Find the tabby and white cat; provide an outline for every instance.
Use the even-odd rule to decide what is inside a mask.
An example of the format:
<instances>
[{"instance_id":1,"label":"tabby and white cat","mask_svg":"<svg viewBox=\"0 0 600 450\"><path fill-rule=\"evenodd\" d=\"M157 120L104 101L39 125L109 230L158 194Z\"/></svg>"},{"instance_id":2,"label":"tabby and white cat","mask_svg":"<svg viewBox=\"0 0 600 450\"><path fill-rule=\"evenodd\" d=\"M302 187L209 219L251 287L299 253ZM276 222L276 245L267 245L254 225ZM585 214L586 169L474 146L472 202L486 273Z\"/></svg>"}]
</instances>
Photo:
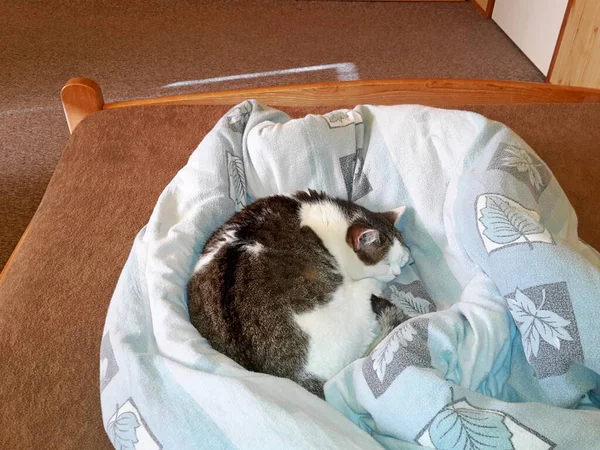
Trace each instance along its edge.
<instances>
[{"instance_id":1,"label":"tabby and white cat","mask_svg":"<svg viewBox=\"0 0 600 450\"><path fill-rule=\"evenodd\" d=\"M291 379L323 398L323 383L364 353L407 317L388 300L378 297L384 284L398 275L409 258L401 236L395 226L404 209L381 213L375 213L347 201L333 198L311 190L290 196L273 196L258 200L233 217L209 238L188 285L188 299L191 322L216 350L226 355L248 369Z\"/></svg>"}]
</instances>

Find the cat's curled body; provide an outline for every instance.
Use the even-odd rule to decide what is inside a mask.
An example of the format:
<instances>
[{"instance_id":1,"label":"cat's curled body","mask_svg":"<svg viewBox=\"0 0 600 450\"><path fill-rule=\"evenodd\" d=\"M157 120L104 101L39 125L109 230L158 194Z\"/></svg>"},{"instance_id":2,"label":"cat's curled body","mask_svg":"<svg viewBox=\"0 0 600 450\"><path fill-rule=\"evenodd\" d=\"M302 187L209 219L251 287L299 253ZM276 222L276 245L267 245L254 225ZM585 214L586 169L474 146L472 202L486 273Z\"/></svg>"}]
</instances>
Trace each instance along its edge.
<instances>
[{"instance_id":1,"label":"cat's curled body","mask_svg":"<svg viewBox=\"0 0 600 450\"><path fill-rule=\"evenodd\" d=\"M291 379L323 398L323 383L345 366L363 355L376 339L378 328L382 337L405 318L402 311L386 300L379 297L383 282L392 280L407 261L408 253L395 226L401 210L376 214L354 204L309 190L290 196L273 196L258 200L234 216L209 238L188 285L188 303L191 322L216 350L228 356L247 369Z\"/></svg>"}]
</instances>

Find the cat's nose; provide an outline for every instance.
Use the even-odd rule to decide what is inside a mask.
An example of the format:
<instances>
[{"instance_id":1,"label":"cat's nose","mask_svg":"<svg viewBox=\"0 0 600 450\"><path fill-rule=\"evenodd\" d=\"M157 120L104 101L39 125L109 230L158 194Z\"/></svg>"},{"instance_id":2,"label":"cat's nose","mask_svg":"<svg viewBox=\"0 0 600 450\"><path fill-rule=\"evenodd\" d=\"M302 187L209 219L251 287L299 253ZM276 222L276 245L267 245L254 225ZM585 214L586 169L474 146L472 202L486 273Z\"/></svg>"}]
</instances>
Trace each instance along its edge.
<instances>
[{"instance_id":1,"label":"cat's nose","mask_svg":"<svg viewBox=\"0 0 600 450\"><path fill-rule=\"evenodd\" d=\"M392 267L392 274L395 276L399 276L401 272L401 271L400 267L396 266L394 267Z\"/></svg>"}]
</instances>

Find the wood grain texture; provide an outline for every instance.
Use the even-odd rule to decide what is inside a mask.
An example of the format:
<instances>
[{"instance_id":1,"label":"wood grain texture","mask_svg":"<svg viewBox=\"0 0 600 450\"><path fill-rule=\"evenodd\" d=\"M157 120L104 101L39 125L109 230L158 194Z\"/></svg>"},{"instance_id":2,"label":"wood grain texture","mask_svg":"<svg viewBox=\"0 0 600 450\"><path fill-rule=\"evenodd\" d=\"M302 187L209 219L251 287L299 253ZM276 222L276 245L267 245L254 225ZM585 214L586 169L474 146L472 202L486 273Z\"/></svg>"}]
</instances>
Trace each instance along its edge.
<instances>
[{"instance_id":1,"label":"wood grain texture","mask_svg":"<svg viewBox=\"0 0 600 450\"><path fill-rule=\"evenodd\" d=\"M463 2L467 0L304 0L307 1L316 1L327 2L327 1L331 2L335 1L352 2Z\"/></svg>"},{"instance_id":2,"label":"wood grain texture","mask_svg":"<svg viewBox=\"0 0 600 450\"><path fill-rule=\"evenodd\" d=\"M69 130L72 133L76 126L87 116L102 109L104 105L103 96L100 87L95 81L85 78L71 78L61 90L61 99Z\"/></svg>"},{"instance_id":3,"label":"wood grain texture","mask_svg":"<svg viewBox=\"0 0 600 450\"><path fill-rule=\"evenodd\" d=\"M553 54L545 81L549 83L553 72L557 56L562 43L563 38L565 30L574 0L569 0L566 8L564 17L562 22L557 41Z\"/></svg>"},{"instance_id":4,"label":"wood grain texture","mask_svg":"<svg viewBox=\"0 0 600 450\"><path fill-rule=\"evenodd\" d=\"M489 0L470 0L471 4L474 6L477 11L484 15L487 8L487 4Z\"/></svg>"},{"instance_id":5,"label":"wood grain texture","mask_svg":"<svg viewBox=\"0 0 600 450\"><path fill-rule=\"evenodd\" d=\"M471 2L475 8L476 9L482 14L486 17L489 18L491 17L495 0L471 0Z\"/></svg>"},{"instance_id":6,"label":"wood grain texture","mask_svg":"<svg viewBox=\"0 0 600 450\"><path fill-rule=\"evenodd\" d=\"M417 103L430 106L449 107L467 104L511 104L600 102L600 90L556 86L548 84L520 82L452 79L393 79L389 80L368 80L316 83L312 84L240 90L154 98L104 104L104 109L143 105L168 104L213 105L218 104L234 105L248 99L254 99L272 106L336 106L352 104L374 104L385 105Z\"/></svg>"},{"instance_id":7,"label":"wood grain texture","mask_svg":"<svg viewBox=\"0 0 600 450\"><path fill-rule=\"evenodd\" d=\"M551 83L562 85L587 87L592 88L600 88L600 0L575 0L572 4L564 30L561 42L556 54L555 62L549 77Z\"/></svg>"}]
</instances>

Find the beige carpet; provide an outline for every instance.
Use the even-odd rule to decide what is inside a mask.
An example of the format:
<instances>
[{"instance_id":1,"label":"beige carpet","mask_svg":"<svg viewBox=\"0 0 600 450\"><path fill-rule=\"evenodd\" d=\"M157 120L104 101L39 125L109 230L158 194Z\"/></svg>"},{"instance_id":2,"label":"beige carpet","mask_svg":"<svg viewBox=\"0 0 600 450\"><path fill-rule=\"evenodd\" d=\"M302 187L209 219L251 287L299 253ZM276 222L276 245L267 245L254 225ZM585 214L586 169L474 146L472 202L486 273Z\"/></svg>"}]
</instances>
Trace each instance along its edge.
<instances>
[{"instance_id":1,"label":"beige carpet","mask_svg":"<svg viewBox=\"0 0 600 450\"><path fill-rule=\"evenodd\" d=\"M343 79L367 79L401 77L429 78L434 77L500 79L543 81L543 76L491 20L485 20L469 3L370 3L275 0L252 1L146 0L5 0L0 3L0 205L0 269L5 262L36 209L68 137L59 99L59 91L67 79L74 76L86 76L99 81L107 101L193 92ZM167 88L169 84L194 80L206 80Z\"/></svg>"}]
</instances>

